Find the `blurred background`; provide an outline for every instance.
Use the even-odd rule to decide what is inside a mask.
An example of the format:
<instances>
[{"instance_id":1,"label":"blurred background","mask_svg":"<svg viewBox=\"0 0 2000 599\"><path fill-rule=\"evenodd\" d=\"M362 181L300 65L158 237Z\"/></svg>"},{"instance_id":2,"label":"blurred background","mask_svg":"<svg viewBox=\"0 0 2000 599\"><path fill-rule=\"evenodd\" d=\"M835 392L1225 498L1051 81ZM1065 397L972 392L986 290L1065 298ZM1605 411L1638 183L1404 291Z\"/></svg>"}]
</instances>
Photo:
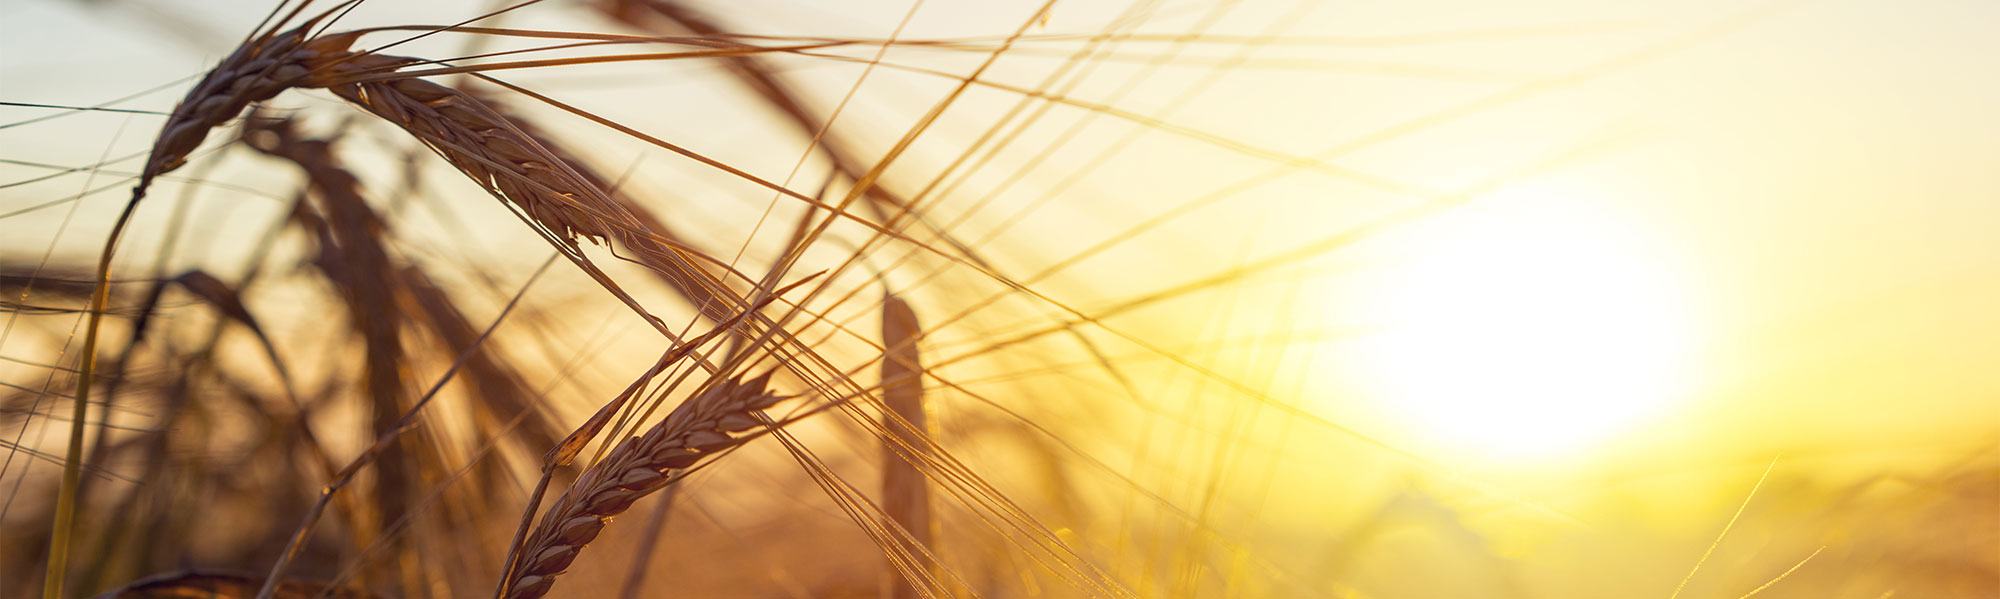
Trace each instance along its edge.
<instances>
[{"instance_id":1,"label":"blurred background","mask_svg":"<svg viewBox=\"0 0 2000 599\"><path fill-rule=\"evenodd\" d=\"M793 330L825 363L787 376L794 444L757 440L613 523L552 596L888 596L901 584L866 527L886 468L875 416L884 293L910 303L921 325L927 440L956 467L932 469L937 594L956 596L1323 597L2000 597L2000 219L1999 4L1978 1L1646 2L1085 2L1025 3L547 2L480 22L480 26L633 35L748 34L747 43L851 42L801 53L560 65L490 73L806 196L863 198L855 214L901 232L894 240L840 220L780 269L797 224L826 214L743 178L501 88L446 75L432 81L487 90L699 250L748 273L823 274ZM240 143L241 123L218 128L191 164L156 182L119 251L101 365L113 390L93 412L72 587L95 594L162 572L266 572L331 472L373 442L385 411L423 395L466 355L417 434L351 491L370 504L328 517L292 572L390 597L479 596L490 589L546 449L658 360L665 340L527 228L423 146L321 90L290 90L261 109L332 145L381 227L364 244L313 228L343 210L307 189L299 165ZM0 7L0 385L1 597L32 597L44 567L92 267L166 111L272 10L269 1L11 0ZM445 33L384 51L468 64L686 49ZM675 286L599 247L595 263L675 331L713 326ZM505 3L362 3L331 29L462 23ZM891 155L872 196L852 182ZM376 49L413 35L385 29L356 45ZM809 391L851 380L858 395Z\"/></svg>"}]
</instances>

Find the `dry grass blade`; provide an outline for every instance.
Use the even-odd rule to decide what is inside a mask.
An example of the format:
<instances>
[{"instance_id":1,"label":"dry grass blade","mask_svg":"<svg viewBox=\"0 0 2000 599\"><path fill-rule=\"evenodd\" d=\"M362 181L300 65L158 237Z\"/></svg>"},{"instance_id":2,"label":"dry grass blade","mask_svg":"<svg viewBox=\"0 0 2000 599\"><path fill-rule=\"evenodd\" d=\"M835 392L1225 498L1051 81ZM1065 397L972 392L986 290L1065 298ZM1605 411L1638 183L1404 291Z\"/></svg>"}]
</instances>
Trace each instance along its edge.
<instances>
[{"instance_id":1,"label":"dry grass blade","mask_svg":"<svg viewBox=\"0 0 2000 599\"><path fill-rule=\"evenodd\" d=\"M233 289L216 277L200 270L191 270L177 277L173 281L189 292L209 303L225 315L240 322L261 337L264 332Z\"/></svg>"},{"instance_id":2,"label":"dry grass blade","mask_svg":"<svg viewBox=\"0 0 2000 599\"><path fill-rule=\"evenodd\" d=\"M48 296L52 299L72 300L88 298L94 287L94 282L89 280L87 272L45 268L35 269L16 264L0 265L0 295L26 302L31 295Z\"/></svg>"},{"instance_id":3,"label":"dry grass blade","mask_svg":"<svg viewBox=\"0 0 2000 599\"><path fill-rule=\"evenodd\" d=\"M665 419L642 436L628 439L587 471L555 503L523 546L523 557L507 599L534 599L545 595L586 544L595 539L607 521L628 509L635 500L661 489L674 480L672 474L741 442L730 434L749 430L762 424L761 411L783 399L766 388L771 373L747 381L727 380L714 385L678 406Z\"/></svg>"},{"instance_id":4,"label":"dry grass blade","mask_svg":"<svg viewBox=\"0 0 2000 599\"><path fill-rule=\"evenodd\" d=\"M255 594L261 581L258 577L237 574L205 572L179 572L155 576L137 581L113 591L98 595L96 599L245 599ZM287 580L280 584L274 597L278 599L373 599L377 596L361 591L319 582Z\"/></svg>"},{"instance_id":5,"label":"dry grass blade","mask_svg":"<svg viewBox=\"0 0 2000 599\"><path fill-rule=\"evenodd\" d=\"M893 589L892 598L905 599L923 596L918 587L936 578L927 571L928 560L916 556L930 555L934 523L931 512L931 501L925 476L917 464L924 461L929 446L922 380L924 369L916 344L923 332L914 310L908 303L892 294L884 296L882 315L882 339L885 349L881 370L882 397L885 407L883 427L888 433L884 438L882 509L893 522L892 530L900 528L907 536L895 536L904 546L890 555L898 570L910 569Z\"/></svg>"},{"instance_id":6,"label":"dry grass blade","mask_svg":"<svg viewBox=\"0 0 2000 599\"><path fill-rule=\"evenodd\" d=\"M241 324L257 337L288 395L293 393L289 369L281 358L276 345L245 306L236 290L216 277L200 270L190 270L176 277L171 281L211 305L218 311Z\"/></svg>"},{"instance_id":7,"label":"dry grass blade","mask_svg":"<svg viewBox=\"0 0 2000 599\"><path fill-rule=\"evenodd\" d=\"M0 265L0 311L24 314L81 313L88 304L95 286L87 271L73 271L31 267L24 265Z\"/></svg>"}]
</instances>

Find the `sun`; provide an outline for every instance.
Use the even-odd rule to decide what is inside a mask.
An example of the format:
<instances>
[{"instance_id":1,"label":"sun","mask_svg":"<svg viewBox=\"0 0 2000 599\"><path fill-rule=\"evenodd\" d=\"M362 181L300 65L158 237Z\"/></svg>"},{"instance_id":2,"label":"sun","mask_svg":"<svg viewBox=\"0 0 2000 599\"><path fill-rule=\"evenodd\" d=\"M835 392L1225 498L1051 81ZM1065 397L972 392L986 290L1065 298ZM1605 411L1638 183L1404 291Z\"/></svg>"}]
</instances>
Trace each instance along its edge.
<instances>
[{"instance_id":1,"label":"sun","mask_svg":"<svg viewBox=\"0 0 2000 599\"><path fill-rule=\"evenodd\" d=\"M1694 335L1685 286L1658 245L1645 243L1647 230L1628 219L1618 219L1577 193L1525 188L1490 196L1413 226L1396 236L1377 300L1381 331L1364 342L1369 385L1396 422L1433 444L1487 458L1542 458L1578 450L1628 431L1689 392Z\"/></svg>"}]
</instances>

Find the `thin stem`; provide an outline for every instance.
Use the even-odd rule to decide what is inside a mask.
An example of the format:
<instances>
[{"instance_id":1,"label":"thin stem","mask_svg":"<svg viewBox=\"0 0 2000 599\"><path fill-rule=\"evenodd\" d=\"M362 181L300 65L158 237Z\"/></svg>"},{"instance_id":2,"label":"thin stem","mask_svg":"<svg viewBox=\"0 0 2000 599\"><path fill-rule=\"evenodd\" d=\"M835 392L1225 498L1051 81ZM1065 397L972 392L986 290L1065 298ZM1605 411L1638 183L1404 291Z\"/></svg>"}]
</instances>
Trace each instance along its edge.
<instances>
[{"instance_id":1,"label":"thin stem","mask_svg":"<svg viewBox=\"0 0 2000 599\"><path fill-rule=\"evenodd\" d=\"M48 566L44 582L43 599L61 599L69 549L74 533L87 413L94 372L96 348L103 314L107 311L109 290L109 271L116 245L145 193L146 181L142 180L108 234L98 265L80 362L66 458L56 506L54 528L51 536Z\"/></svg>"}]
</instances>

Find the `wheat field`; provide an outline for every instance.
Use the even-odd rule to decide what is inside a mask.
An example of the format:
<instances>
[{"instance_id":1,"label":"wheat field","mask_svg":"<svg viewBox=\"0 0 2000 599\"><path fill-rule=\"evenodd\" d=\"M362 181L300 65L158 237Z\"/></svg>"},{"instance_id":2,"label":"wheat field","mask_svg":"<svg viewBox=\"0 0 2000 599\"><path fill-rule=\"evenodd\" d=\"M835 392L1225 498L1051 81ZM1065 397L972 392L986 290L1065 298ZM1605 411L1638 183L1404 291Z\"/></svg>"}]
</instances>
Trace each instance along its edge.
<instances>
[{"instance_id":1,"label":"wheat field","mask_svg":"<svg viewBox=\"0 0 2000 599\"><path fill-rule=\"evenodd\" d=\"M2000 206L1990 157L2000 155L1997 10L1981 2L1343 2L1254 0L978 2L201 0L14 0L0 14L0 539L0 598L1078 597L1359 598L2000 597Z\"/></svg>"}]
</instances>

